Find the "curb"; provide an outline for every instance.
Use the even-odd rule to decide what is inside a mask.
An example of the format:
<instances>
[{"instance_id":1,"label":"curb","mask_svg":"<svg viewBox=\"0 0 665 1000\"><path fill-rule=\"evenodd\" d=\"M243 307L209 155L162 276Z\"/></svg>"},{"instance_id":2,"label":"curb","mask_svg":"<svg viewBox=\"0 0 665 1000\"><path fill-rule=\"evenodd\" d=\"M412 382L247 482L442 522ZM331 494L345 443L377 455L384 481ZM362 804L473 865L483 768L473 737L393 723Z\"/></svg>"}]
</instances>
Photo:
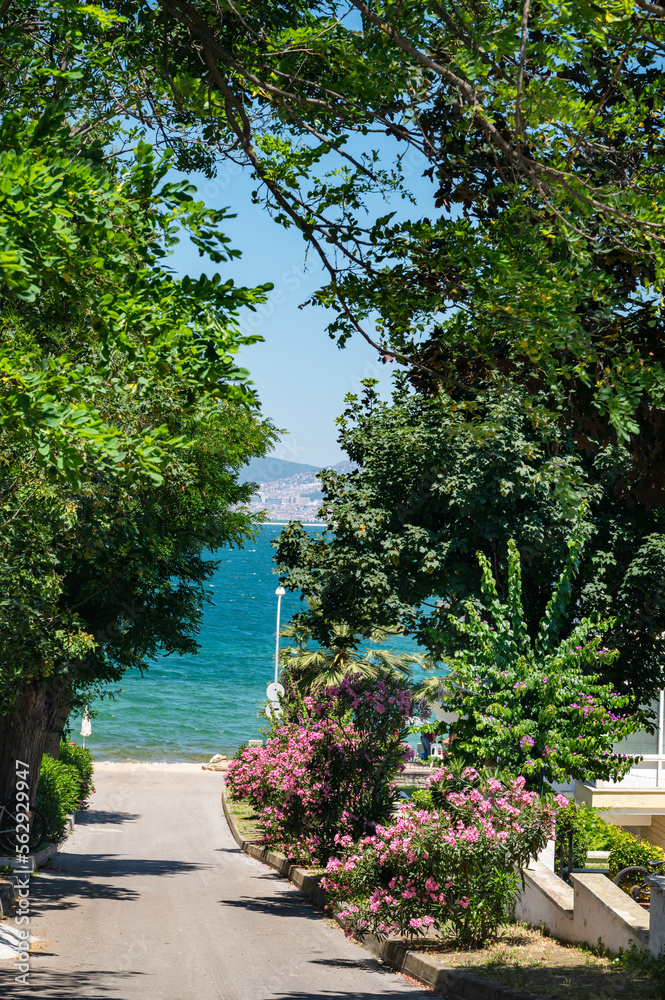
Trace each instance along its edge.
<instances>
[{"instance_id":1,"label":"curb","mask_svg":"<svg viewBox=\"0 0 665 1000\"><path fill-rule=\"evenodd\" d=\"M20 874L32 873L43 866L63 848L70 833L74 830L76 823L76 814L67 814L67 826L65 838L58 844L51 844L34 854L29 854L24 858L20 858L0 856L0 866L9 866L15 870L20 870ZM10 912L16 901L15 891L19 876L9 876L6 885L0 887L0 917L6 916Z\"/></svg>"},{"instance_id":2,"label":"curb","mask_svg":"<svg viewBox=\"0 0 665 1000\"><path fill-rule=\"evenodd\" d=\"M16 896L15 891L18 880L17 876L10 876L5 885L0 888L0 918L9 914L16 901Z\"/></svg>"},{"instance_id":3,"label":"curb","mask_svg":"<svg viewBox=\"0 0 665 1000\"><path fill-rule=\"evenodd\" d=\"M396 971L405 973L420 982L441 991L451 1000L549 1000L544 997L511 989L461 972L421 953L411 951L397 938L379 939L368 933L363 939L360 945ZM325 908L327 897L319 883L321 876L312 876L305 869L294 864L280 853L263 848L253 841L245 840L240 833L227 804L225 793L223 790L221 797L225 818L234 839L243 852L275 869L294 884L318 906ZM344 929L344 923L335 915L338 924Z\"/></svg>"},{"instance_id":4,"label":"curb","mask_svg":"<svg viewBox=\"0 0 665 1000\"><path fill-rule=\"evenodd\" d=\"M243 852L256 859L271 866L303 892L317 905L324 909L327 901L327 895L319 884L320 876L313 876L305 869L291 862L281 853L260 847L257 843L243 839L228 808L224 791L221 796L224 814L233 837Z\"/></svg>"}]
</instances>

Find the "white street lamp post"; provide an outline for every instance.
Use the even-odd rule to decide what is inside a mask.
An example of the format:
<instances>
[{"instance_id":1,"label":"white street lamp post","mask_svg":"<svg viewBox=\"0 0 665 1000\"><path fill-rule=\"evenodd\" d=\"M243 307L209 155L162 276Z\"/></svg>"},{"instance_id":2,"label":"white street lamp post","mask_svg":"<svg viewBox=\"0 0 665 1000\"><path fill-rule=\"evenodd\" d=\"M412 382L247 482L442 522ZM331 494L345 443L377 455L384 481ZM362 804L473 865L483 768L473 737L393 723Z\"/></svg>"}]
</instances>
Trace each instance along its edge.
<instances>
[{"instance_id":1,"label":"white street lamp post","mask_svg":"<svg viewBox=\"0 0 665 1000\"><path fill-rule=\"evenodd\" d=\"M285 589L280 586L275 591L278 598L277 610L276 633L275 664L274 683L270 683L267 687L266 694L270 704L266 706L266 715L270 718L278 718L282 713L282 709L280 703L280 699L284 692L284 687L278 682L279 662L280 615L281 605L281 599L285 593Z\"/></svg>"},{"instance_id":2,"label":"white street lamp post","mask_svg":"<svg viewBox=\"0 0 665 1000\"><path fill-rule=\"evenodd\" d=\"M277 609L276 632L275 668L274 683L278 684L279 658L280 623L281 598L285 595L285 589L281 586L276 589L275 593L278 598Z\"/></svg>"}]
</instances>

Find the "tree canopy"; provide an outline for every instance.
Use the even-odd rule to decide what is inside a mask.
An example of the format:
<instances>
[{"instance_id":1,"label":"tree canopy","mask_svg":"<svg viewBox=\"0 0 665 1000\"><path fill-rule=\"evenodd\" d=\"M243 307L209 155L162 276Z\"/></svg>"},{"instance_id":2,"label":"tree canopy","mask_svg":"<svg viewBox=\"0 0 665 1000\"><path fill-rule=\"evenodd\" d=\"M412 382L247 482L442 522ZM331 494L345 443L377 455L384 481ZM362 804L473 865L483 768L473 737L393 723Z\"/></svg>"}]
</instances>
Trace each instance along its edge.
<instances>
[{"instance_id":1,"label":"tree canopy","mask_svg":"<svg viewBox=\"0 0 665 1000\"><path fill-rule=\"evenodd\" d=\"M500 374L521 374L535 397L546 388L550 407L573 431L578 448L593 450L615 443L628 448L634 496L645 505L663 501L663 332L660 302L664 276L663 123L665 8L648 0L567 3L493 0L464 0L449 7L432 0L369 4L359 0L215 4L207 0L111 0L98 7L79 7L66 0L53 7L15 0L3 8L1 40L6 58L6 95L13 106L32 98L66 100L73 86L87 97L78 107L72 134L90 142L102 124L121 151L149 133L159 145L173 149L180 168L214 174L228 157L250 169L258 180L255 196L282 225L299 228L323 267L324 283L311 300L334 311L329 333L343 344L350 335L363 335L384 359L404 363L420 391L464 391Z\"/></svg>"},{"instance_id":2,"label":"tree canopy","mask_svg":"<svg viewBox=\"0 0 665 1000\"><path fill-rule=\"evenodd\" d=\"M342 343L352 334L364 335L382 356L405 363L422 392L473 386L495 373L524 371L534 392L546 386L582 448L618 442L629 449L635 493L644 504L662 500L663 333L660 300L664 273L663 122L665 8L648 0L568 3L492 0L465 0L448 7L435 0L367 4L361 0L321 0L305 4L160 0L159 6L127 0L104 7L103 37L115 68L101 104L151 127L163 142L174 146L182 164L214 173L226 156L249 166L259 182L256 195L282 225L297 226L321 261L326 281L311 300L336 312L329 331ZM142 60L135 88L120 92L117 66Z\"/></svg>"},{"instance_id":3,"label":"tree canopy","mask_svg":"<svg viewBox=\"0 0 665 1000\"><path fill-rule=\"evenodd\" d=\"M579 453L571 435L530 403L528 391L508 383L487 385L483 404L456 402L445 396L424 397L407 386L398 387L391 402L382 402L370 380L361 399L351 395L341 422L340 442L358 469L345 475L330 470L322 474L324 497L322 512L329 530L312 537L296 522L286 526L277 543L277 562L285 585L302 592L315 603L301 614L309 629L326 645L337 641L331 623L347 622L351 646L377 625L403 626L437 659L449 657L463 640L449 625L449 615L464 616L468 600L482 607L477 551L489 560L499 596L505 601L508 583L507 544L512 537L521 553L524 616L529 636L534 640L555 579L567 559L569 539L578 524L586 540L566 619L571 629L578 617L617 619L604 638L607 646L619 649L619 657L603 666L604 676L639 702L650 699L665 683L661 634L665 631L665 537L662 508L626 504L630 459L623 448L607 446L592 457Z\"/></svg>"},{"instance_id":4,"label":"tree canopy","mask_svg":"<svg viewBox=\"0 0 665 1000\"><path fill-rule=\"evenodd\" d=\"M274 439L273 424L261 418L248 374L233 358L239 348L261 338L241 335L238 312L264 300L268 286L241 288L219 274L177 278L165 258L183 234L214 264L228 265L236 255L221 228L226 211L206 208L188 181L175 178L173 151L155 152L146 128L134 128L111 97L122 81L129 94L140 77L137 64L127 63L131 34L114 43L104 32L119 21L113 12L66 3L55 7L5 4L0 12L0 134L0 461L0 797L12 791L16 758L30 763L34 795L44 743L59 714L65 717L74 700L162 652L195 651L206 582L215 566L205 551L244 542L260 519L246 508L253 488L238 483L238 471L250 456L263 454Z\"/></svg>"}]
</instances>

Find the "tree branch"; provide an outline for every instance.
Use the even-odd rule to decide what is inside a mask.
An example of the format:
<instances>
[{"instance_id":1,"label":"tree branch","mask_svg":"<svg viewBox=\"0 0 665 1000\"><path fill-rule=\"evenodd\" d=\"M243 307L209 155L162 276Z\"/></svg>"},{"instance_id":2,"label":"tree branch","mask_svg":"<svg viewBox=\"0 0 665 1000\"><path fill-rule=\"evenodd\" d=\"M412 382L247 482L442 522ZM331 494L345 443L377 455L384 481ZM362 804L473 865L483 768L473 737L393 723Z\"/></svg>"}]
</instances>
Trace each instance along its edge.
<instances>
[{"instance_id":1,"label":"tree branch","mask_svg":"<svg viewBox=\"0 0 665 1000\"><path fill-rule=\"evenodd\" d=\"M525 55L530 7L530 0L525 0L522 13L521 32L521 39L519 61L519 68L517 84L516 104L515 109L516 139L519 144L524 130L524 123L522 119L521 105L525 64Z\"/></svg>"},{"instance_id":2,"label":"tree branch","mask_svg":"<svg viewBox=\"0 0 665 1000\"><path fill-rule=\"evenodd\" d=\"M659 17L665 17L665 8L650 2L647 0L635 0L635 6L651 14L653 14Z\"/></svg>"}]
</instances>

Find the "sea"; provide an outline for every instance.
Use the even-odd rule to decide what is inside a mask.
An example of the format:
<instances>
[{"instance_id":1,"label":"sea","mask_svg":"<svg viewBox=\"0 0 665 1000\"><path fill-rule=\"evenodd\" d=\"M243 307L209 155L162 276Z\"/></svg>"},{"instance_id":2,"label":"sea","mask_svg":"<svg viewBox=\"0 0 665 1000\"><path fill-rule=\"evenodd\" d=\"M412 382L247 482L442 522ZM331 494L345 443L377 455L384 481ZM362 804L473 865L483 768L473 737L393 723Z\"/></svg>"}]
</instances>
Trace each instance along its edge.
<instances>
[{"instance_id":1,"label":"sea","mask_svg":"<svg viewBox=\"0 0 665 1000\"><path fill-rule=\"evenodd\" d=\"M110 688L114 698L106 697L91 703L92 733L84 741L98 761L204 761L218 753L231 756L250 739L262 738L267 719L259 712L266 699L266 686L274 677L274 667L278 578L275 573L272 543L283 529L281 524L264 524L256 541L247 542L244 548L223 548L209 557L218 564L208 586L211 602L205 606L198 642L201 649L193 656L164 655L151 661L143 675L137 670L127 671L120 683ZM287 591L281 602L281 625L286 623L303 607L299 594ZM81 719L72 720L72 739L82 744ZM390 645L400 649L416 649L412 641L401 637ZM310 532L322 531L324 527L308 526ZM281 638L281 645L289 645L289 639Z\"/></svg>"}]
</instances>

